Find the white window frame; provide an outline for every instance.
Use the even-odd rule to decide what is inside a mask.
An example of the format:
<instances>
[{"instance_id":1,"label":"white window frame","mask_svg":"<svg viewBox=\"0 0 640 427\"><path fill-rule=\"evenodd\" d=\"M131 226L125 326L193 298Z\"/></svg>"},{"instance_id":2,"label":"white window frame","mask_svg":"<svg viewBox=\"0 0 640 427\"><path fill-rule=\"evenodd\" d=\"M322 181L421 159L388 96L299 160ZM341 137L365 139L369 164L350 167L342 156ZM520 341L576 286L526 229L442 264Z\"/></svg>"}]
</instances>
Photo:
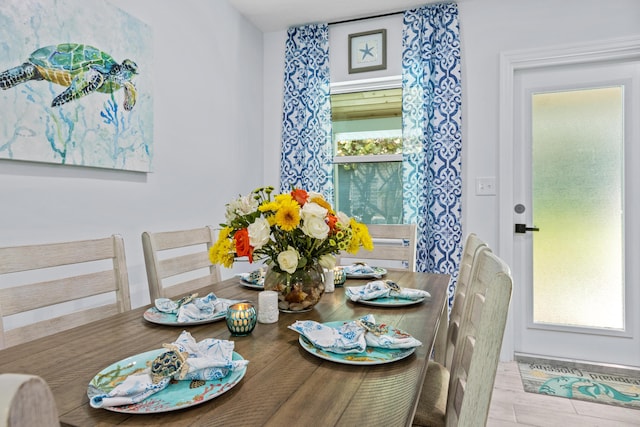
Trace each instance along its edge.
<instances>
[{"instance_id":1,"label":"white window frame","mask_svg":"<svg viewBox=\"0 0 640 427\"><path fill-rule=\"evenodd\" d=\"M398 75L385 77L372 79L355 80L340 82L335 82L330 84L330 95L350 93L402 88L402 76ZM349 163L377 163L402 162L403 157L402 154L379 154L377 155L343 156L333 156L333 165ZM334 177L334 183L337 187L336 177Z\"/></svg>"},{"instance_id":2,"label":"white window frame","mask_svg":"<svg viewBox=\"0 0 640 427\"><path fill-rule=\"evenodd\" d=\"M402 75L393 76L371 79L356 80L341 82L330 83L330 90L332 95L357 92L362 92L389 89L402 88ZM356 163L371 163L394 162L402 161L402 154L382 154L380 155L348 156L333 156L333 164Z\"/></svg>"}]
</instances>

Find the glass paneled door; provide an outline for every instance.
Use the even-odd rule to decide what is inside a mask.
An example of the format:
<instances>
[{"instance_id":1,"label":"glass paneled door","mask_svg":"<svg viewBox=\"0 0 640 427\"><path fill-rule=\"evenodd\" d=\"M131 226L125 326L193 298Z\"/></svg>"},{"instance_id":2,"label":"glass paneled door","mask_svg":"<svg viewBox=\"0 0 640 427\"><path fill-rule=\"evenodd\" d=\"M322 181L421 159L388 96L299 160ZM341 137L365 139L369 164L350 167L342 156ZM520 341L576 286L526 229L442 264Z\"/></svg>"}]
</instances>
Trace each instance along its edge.
<instances>
[{"instance_id":1,"label":"glass paneled door","mask_svg":"<svg viewBox=\"0 0 640 427\"><path fill-rule=\"evenodd\" d=\"M516 352L592 361L633 365L640 365L640 346L637 309L640 293L637 289L638 229L633 218L638 217L638 136L638 84L638 63L617 63L528 69L517 72L515 78L516 97L514 158L514 273L522 285L518 305L521 309L514 316L516 331L514 344Z\"/></svg>"}]
</instances>

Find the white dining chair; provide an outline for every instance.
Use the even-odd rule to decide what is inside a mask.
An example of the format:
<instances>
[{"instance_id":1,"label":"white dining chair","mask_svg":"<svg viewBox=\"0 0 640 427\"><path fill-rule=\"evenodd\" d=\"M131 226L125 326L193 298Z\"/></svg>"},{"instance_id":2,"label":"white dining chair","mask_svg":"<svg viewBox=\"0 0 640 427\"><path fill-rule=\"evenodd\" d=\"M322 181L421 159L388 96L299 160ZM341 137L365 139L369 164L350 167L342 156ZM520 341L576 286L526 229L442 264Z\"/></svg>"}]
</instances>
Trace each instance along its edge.
<instances>
[{"instance_id":1,"label":"white dining chair","mask_svg":"<svg viewBox=\"0 0 640 427\"><path fill-rule=\"evenodd\" d=\"M41 377L33 375L10 373L0 374L0 427L49 427L60 426L57 408L54 397L48 385Z\"/></svg>"},{"instance_id":2,"label":"white dining chair","mask_svg":"<svg viewBox=\"0 0 640 427\"><path fill-rule=\"evenodd\" d=\"M150 232L146 231L142 233L142 242L151 302L158 298L172 298L185 295L197 289L212 285L220 281L221 276L219 267L211 263L209 259L208 250L216 240L215 230L210 225L201 228L156 232Z\"/></svg>"},{"instance_id":3,"label":"white dining chair","mask_svg":"<svg viewBox=\"0 0 640 427\"><path fill-rule=\"evenodd\" d=\"M460 264L458 278L456 284L453 303L451 311L449 315L448 327L446 329L446 347L443 352L436 351L436 354L444 354L443 360L435 359L447 368L450 368L459 334L460 324L467 308L466 303L466 296L471 278L477 265L478 255L482 250L491 250L486 243L474 233L470 233L466 238Z\"/></svg>"},{"instance_id":4,"label":"white dining chair","mask_svg":"<svg viewBox=\"0 0 640 427\"><path fill-rule=\"evenodd\" d=\"M478 255L477 265L471 277L467 298L468 307L461 321L458 340L450 367L434 361L429 362L422 390L413 422L414 426L484 426L487 419L512 291L512 281L509 266L489 250L481 250Z\"/></svg>"},{"instance_id":5,"label":"white dining chair","mask_svg":"<svg viewBox=\"0 0 640 427\"><path fill-rule=\"evenodd\" d=\"M372 252L362 248L355 254L351 254L343 252L338 256L338 265L347 265L356 262L366 262L372 266L383 267L389 270L394 270L415 271L416 259L416 252L417 228L416 224L366 224L373 241L374 247Z\"/></svg>"},{"instance_id":6,"label":"white dining chair","mask_svg":"<svg viewBox=\"0 0 640 427\"><path fill-rule=\"evenodd\" d=\"M104 318L131 309L128 277L123 238L117 234L108 237L97 239L7 247L0 248L0 276L6 285L0 288L0 348L11 346ZM23 321L8 327L7 316L22 315ZM27 317L42 319L29 323Z\"/></svg>"}]
</instances>

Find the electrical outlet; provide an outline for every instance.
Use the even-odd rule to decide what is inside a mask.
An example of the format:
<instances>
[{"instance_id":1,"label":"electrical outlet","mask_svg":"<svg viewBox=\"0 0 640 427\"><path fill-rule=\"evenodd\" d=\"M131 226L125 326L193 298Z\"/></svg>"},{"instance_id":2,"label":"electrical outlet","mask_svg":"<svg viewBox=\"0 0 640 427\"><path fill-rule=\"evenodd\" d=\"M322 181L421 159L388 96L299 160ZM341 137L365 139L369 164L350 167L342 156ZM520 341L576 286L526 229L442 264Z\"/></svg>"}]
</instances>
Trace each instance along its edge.
<instances>
[{"instance_id":1,"label":"electrical outlet","mask_svg":"<svg viewBox=\"0 0 640 427\"><path fill-rule=\"evenodd\" d=\"M476 195L483 196L496 195L496 186L495 177L477 177L476 180Z\"/></svg>"}]
</instances>

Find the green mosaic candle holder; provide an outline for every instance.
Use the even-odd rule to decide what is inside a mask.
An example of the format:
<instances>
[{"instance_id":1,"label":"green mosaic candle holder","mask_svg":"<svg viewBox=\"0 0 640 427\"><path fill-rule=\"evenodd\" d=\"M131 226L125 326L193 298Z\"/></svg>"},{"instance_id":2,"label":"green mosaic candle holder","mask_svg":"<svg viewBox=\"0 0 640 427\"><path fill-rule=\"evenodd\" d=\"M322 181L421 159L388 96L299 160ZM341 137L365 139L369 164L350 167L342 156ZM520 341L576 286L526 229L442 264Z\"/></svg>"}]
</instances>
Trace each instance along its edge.
<instances>
[{"instance_id":1,"label":"green mosaic candle holder","mask_svg":"<svg viewBox=\"0 0 640 427\"><path fill-rule=\"evenodd\" d=\"M257 322L257 312L253 304L246 302L232 304L227 310L226 321L227 326L232 335L237 336L245 336L251 333L255 327Z\"/></svg>"},{"instance_id":2,"label":"green mosaic candle holder","mask_svg":"<svg viewBox=\"0 0 640 427\"><path fill-rule=\"evenodd\" d=\"M336 287L342 287L346 281L346 274L345 270L341 267L335 267L334 270L334 283Z\"/></svg>"}]
</instances>

